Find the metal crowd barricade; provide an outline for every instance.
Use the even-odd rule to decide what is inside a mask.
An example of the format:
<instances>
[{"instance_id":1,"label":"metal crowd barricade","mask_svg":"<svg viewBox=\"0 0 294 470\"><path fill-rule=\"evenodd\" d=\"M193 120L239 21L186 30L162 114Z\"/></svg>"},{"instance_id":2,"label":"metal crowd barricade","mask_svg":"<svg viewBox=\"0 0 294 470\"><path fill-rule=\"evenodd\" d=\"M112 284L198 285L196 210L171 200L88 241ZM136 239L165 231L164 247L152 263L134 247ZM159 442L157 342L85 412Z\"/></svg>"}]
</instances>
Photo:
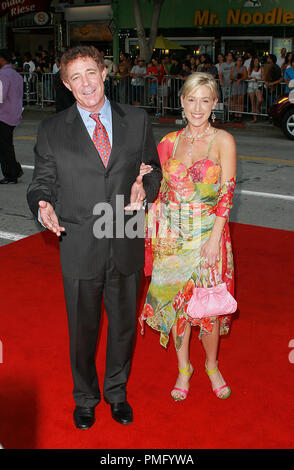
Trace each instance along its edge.
<instances>
[{"instance_id":1,"label":"metal crowd barricade","mask_svg":"<svg viewBox=\"0 0 294 470\"><path fill-rule=\"evenodd\" d=\"M23 100L24 104L28 105L31 103L37 103L37 105L40 101L40 97L39 90L40 88L39 83L39 79L37 73L33 72L19 72L21 73L19 74L23 76Z\"/></svg>"},{"instance_id":2,"label":"metal crowd barricade","mask_svg":"<svg viewBox=\"0 0 294 470\"><path fill-rule=\"evenodd\" d=\"M181 91L184 81L177 77L169 75L165 75L163 79L161 88L160 93L160 98L162 105L161 107L162 111L162 115L166 114L167 111L180 111L181 107L181 103L180 98Z\"/></svg>"},{"instance_id":3,"label":"metal crowd barricade","mask_svg":"<svg viewBox=\"0 0 294 470\"><path fill-rule=\"evenodd\" d=\"M232 120L232 115L236 115L236 114L267 117L269 109L273 103L277 101L278 97L286 93L286 83L282 82L279 83L270 87L266 86L264 81L245 80L244 83L244 90L239 88L240 94L231 86L229 91L228 104L228 120Z\"/></svg>"},{"instance_id":4,"label":"metal crowd barricade","mask_svg":"<svg viewBox=\"0 0 294 470\"><path fill-rule=\"evenodd\" d=\"M160 86L156 77L150 76L132 78L132 77L121 78L118 74L114 75L108 75L105 81L105 93L108 98L121 104L126 104L133 105L152 110L156 115L160 109L160 101L159 96L160 90Z\"/></svg>"},{"instance_id":5,"label":"metal crowd barricade","mask_svg":"<svg viewBox=\"0 0 294 470\"><path fill-rule=\"evenodd\" d=\"M44 106L44 102L49 103L54 102L56 101L55 94L55 90L53 84L53 80L54 74L52 73L44 73L42 74L41 85L41 104L42 108Z\"/></svg>"}]
</instances>

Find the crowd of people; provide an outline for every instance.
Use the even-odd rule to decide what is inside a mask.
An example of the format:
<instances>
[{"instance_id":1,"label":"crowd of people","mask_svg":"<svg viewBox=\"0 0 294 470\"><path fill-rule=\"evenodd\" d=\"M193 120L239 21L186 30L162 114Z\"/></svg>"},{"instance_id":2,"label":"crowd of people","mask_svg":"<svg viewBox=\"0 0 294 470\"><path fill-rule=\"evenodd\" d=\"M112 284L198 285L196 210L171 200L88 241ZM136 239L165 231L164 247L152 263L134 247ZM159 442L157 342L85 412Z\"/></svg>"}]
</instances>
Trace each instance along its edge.
<instances>
[{"instance_id":1,"label":"crowd of people","mask_svg":"<svg viewBox=\"0 0 294 470\"><path fill-rule=\"evenodd\" d=\"M210 55L206 53L197 56L188 54L181 60L176 54L159 56L155 54L147 64L139 54L133 55L124 52L120 53L119 63L115 64L110 57L105 57L104 52L100 50L105 62L107 71L106 86L106 93L111 99L124 103L157 107L158 116L160 113L160 106L166 106L171 109L178 109L179 105L180 88L189 75L196 72L205 72L217 79L219 85L218 98L225 106L229 106L235 120L241 121L244 109L253 116L253 122L257 122L257 116L262 110L262 105L266 111L270 107L277 95L283 92L289 93L290 89L289 85L294 76L294 62L293 53L283 48L280 55L268 54L261 57L256 56L254 50L247 50L244 55L235 55L230 50L226 55L219 53L214 64ZM12 66L19 72L25 72L24 80L25 84L30 82L33 74L38 76L39 95L41 95L41 78L44 73L58 74L60 67L60 59L57 53L54 57L40 47L33 57L28 51L22 59L12 52ZM53 102L53 80L44 85L43 96L48 105ZM172 77L177 79L177 87L171 82ZM283 88L278 84L285 83Z\"/></svg>"},{"instance_id":2,"label":"crowd of people","mask_svg":"<svg viewBox=\"0 0 294 470\"><path fill-rule=\"evenodd\" d=\"M175 55L165 55L161 57L155 56L147 64L138 54L134 57L126 53L120 53L120 63L116 66L109 60L108 75L119 81L119 90L120 102L130 102L135 105L142 104L142 100L146 93L146 82L148 86L148 100L150 105L155 104L158 96L162 96L165 104L169 98L175 99L175 87L171 87L169 77L176 78L185 81L190 74L197 72L204 72L209 74L219 81L219 100L227 104L230 95L230 109L234 111L234 116L237 121L241 119L245 101L246 94L252 115L255 123L263 102L267 110L280 91L279 84L283 82L286 86L283 91L290 92L289 83L294 77L294 64L293 53L283 48L279 57L273 54L265 55L261 58L255 55L254 50L249 50L243 55L235 55L230 50L226 55L219 53L215 64L209 54L204 53L198 56L187 54L183 61Z\"/></svg>"}]
</instances>

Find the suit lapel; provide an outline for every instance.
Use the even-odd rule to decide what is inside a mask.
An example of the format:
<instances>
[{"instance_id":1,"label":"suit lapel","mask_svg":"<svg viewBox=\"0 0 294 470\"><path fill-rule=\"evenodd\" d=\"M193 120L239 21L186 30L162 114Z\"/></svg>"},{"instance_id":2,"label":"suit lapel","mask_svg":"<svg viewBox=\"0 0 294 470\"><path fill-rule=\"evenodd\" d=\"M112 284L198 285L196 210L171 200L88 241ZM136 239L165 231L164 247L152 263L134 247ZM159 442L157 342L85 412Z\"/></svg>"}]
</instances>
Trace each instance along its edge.
<instances>
[{"instance_id":1,"label":"suit lapel","mask_svg":"<svg viewBox=\"0 0 294 470\"><path fill-rule=\"evenodd\" d=\"M75 147L80 158L91 158L97 165L97 169L105 174L105 168L102 162L99 154L92 140L84 123L75 103L69 110L66 120L69 126L69 133L71 140L75 143Z\"/></svg>"},{"instance_id":2,"label":"suit lapel","mask_svg":"<svg viewBox=\"0 0 294 470\"><path fill-rule=\"evenodd\" d=\"M111 102L112 122L112 147L107 168L105 168L94 144L89 134L78 110L76 103L69 108L66 120L69 126L69 132L73 143L74 141L80 150L79 154L84 155L92 155L97 162L98 169L104 173L110 171L123 146L126 144L126 124L124 120L125 113L122 110L115 102Z\"/></svg>"},{"instance_id":3,"label":"suit lapel","mask_svg":"<svg viewBox=\"0 0 294 470\"><path fill-rule=\"evenodd\" d=\"M112 148L108 164L106 169L107 173L112 167L115 162L116 158L119 156L120 152L126 141L126 124L124 118L125 114L119 106L115 102L111 102L112 122Z\"/></svg>"}]
</instances>

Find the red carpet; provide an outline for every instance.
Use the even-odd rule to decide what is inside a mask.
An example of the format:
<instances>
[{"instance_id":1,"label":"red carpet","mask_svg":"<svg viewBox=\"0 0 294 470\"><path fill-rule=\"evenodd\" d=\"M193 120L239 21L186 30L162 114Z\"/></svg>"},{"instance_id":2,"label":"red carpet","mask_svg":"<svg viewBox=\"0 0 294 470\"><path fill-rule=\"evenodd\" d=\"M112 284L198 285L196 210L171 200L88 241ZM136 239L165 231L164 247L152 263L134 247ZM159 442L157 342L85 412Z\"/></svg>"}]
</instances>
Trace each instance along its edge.
<instances>
[{"instance_id":1,"label":"red carpet","mask_svg":"<svg viewBox=\"0 0 294 470\"><path fill-rule=\"evenodd\" d=\"M211 391L209 380L204 371L204 352L197 338L199 330L194 330L191 345L191 357L196 372L192 378L190 394L184 403L174 403L168 394L178 375L174 348L171 342L167 351L160 347L158 334L147 327L143 338L138 330L134 359L128 389L128 398L134 409L134 424L124 427L111 420L109 406L103 402L96 408L96 424L88 431L79 431L74 428L72 417L73 408L71 371L69 366L67 325L57 246L54 236L48 233L39 234L0 248L1 271L0 276L0 294L1 306L0 339L3 344L3 361L0 365L0 442L6 449L25 448L53 449L72 448L80 449L93 448L184 449L213 448L258 449L293 448L294 430L293 414L294 363L289 360L289 343L294 336L293 293L294 232L270 229L239 224L231 224L236 270L236 295L239 307L230 335L221 341L220 368L232 389L231 398L226 401L218 400ZM106 317L103 322L97 358L98 375L102 381L104 373Z\"/></svg>"}]
</instances>

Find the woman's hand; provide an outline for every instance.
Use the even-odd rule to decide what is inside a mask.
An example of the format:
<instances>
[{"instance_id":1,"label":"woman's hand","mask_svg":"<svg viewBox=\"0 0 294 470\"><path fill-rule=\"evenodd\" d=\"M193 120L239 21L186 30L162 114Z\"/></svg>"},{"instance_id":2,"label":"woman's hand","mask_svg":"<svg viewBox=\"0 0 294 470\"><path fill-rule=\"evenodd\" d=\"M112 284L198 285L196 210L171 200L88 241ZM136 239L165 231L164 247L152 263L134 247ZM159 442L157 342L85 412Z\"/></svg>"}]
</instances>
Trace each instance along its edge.
<instances>
[{"instance_id":1,"label":"woman's hand","mask_svg":"<svg viewBox=\"0 0 294 470\"><path fill-rule=\"evenodd\" d=\"M153 169L152 166L146 164L142 162L140 166L139 176L143 176L151 172L152 172Z\"/></svg>"},{"instance_id":2,"label":"woman's hand","mask_svg":"<svg viewBox=\"0 0 294 470\"><path fill-rule=\"evenodd\" d=\"M204 243L201 249L200 256L205 259L204 260L204 267L211 267L215 265L216 265L220 258L220 250L219 243L215 242L210 239L208 241Z\"/></svg>"}]
</instances>

